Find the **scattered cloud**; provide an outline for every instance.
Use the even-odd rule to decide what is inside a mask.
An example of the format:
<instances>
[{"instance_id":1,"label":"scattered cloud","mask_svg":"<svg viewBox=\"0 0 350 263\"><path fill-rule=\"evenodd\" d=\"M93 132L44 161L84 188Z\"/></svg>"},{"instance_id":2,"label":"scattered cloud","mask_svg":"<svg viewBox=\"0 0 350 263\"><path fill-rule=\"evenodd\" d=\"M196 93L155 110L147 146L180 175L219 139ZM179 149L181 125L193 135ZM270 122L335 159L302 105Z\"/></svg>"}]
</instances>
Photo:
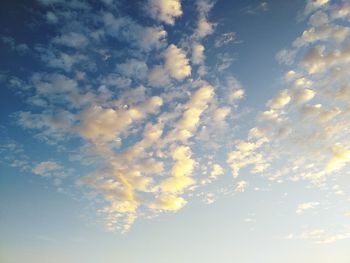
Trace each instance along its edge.
<instances>
[{"instance_id":1,"label":"scattered cloud","mask_svg":"<svg viewBox=\"0 0 350 263\"><path fill-rule=\"evenodd\" d=\"M321 204L318 202L306 202L308 203L303 203L298 205L296 212L297 213L299 214L302 213L307 210L313 209L319 206Z\"/></svg>"},{"instance_id":2,"label":"scattered cloud","mask_svg":"<svg viewBox=\"0 0 350 263\"><path fill-rule=\"evenodd\" d=\"M160 0L149 0L147 5L147 9L151 16L160 21L168 24L173 25L175 24L175 20L176 18L181 16L183 12L182 13L181 4L181 0L166 0L168 1Z\"/></svg>"}]
</instances>

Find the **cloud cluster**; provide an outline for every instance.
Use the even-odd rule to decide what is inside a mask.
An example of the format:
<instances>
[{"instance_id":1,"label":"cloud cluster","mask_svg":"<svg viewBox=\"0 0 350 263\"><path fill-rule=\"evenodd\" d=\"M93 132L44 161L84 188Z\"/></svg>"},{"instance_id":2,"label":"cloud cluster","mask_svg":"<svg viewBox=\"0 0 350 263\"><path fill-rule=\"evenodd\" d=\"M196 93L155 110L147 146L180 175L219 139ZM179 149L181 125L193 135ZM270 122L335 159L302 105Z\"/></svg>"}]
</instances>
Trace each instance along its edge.
<instances>
[{"instance_id":1,"label":"cloud cluster","mask_svg":"<svg viewBox=\"0 0 350 263\"><path fill-rule=\"evenodd\" d=\"M176 211L184 207L196 196L204 197L207 203L212 203L222 193L249 194L249 189L260 189L256 184L264 179L266 184L304 181L318 187L341 193L337 187L332 188L324 183L329 179L349 175L350 151L349 137L350 133L349 81L350 49L349 26L345 23L349 16L349 5L345 2L330 5L328 1L308 1L304 14L308 19L307 29L288 47L277 54L277 58L289 67L281 78L281 89L265 103L266 108L257 113L253 124L243 119L251 112L238 106L247 95L237 79L222 72L230 66L233 58L224 53L217 57L223 62L219 65L207 65L205 37L215 33L216 25L208 20L214 1L200 0L195 2L197 13L189 34L178 40L166 31L183 13L181 0L149 0L142 9L155 19L156 24L143 23L144 16L134 18L112 8L110 1L105 1L99 13L94 12L91 4L74 1L40 0L46 11L42 18L50 26L55 25L55 32L46 45L37 45L33 50L42 67L26 79L10 78L10 84L24 95L29 108L13 115L19 125L32 131L37 139L44 141L67 153L69 160L89 173L76 175L76 184L84 190L94 195L98 212L104 219L108 230L127 231L137 218L156 215L165 211ZM47 159L29 168L33 174L49 177L64 176L64 162ZM223 33L212 43L218 48L236 41L235 32ZM307 210L319 208L319 202L308 202L299 204L295 211L302 216ZM268 4L264 2L245 11L251 14L269 10ZM328 234L315 231L297 237L321 240ZM19 49L12 38L3 37L2 41L13 49ZM217 70L222 78L213 77L210 70Z\"/></svg>"}]
</instances>

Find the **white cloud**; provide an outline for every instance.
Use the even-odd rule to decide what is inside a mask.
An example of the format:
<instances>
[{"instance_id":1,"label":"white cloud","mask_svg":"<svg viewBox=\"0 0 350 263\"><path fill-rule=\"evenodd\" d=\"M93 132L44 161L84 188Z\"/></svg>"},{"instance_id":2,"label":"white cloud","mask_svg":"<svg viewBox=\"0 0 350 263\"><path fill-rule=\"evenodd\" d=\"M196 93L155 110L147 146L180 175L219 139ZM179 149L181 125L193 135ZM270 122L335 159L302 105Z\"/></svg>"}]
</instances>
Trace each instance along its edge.
<instances>
[{"instance_id":1,"label":"white cloud","mask_svg":"<svg viewBox=\"0 0 350 263\"><path fill-rule=\"evenodd\" d=\"M171 76L177 80L181 80L187 77L191 74L191 66L189 65L189 61L182 49L178 48L176 45L172 44L167 47L164 53L165 63L165 67Z\"/></svg>"},{"instance_id":2,"label":"white cloud","mask_svg":"<svg viewBox=\"0 0 350 263\"><path fill-rule=\"evenodd\" d=\"M175 24L175 20L176 18L181 16L183 12L182 13L181 4L181 0L149 0L147 5L146 7L151 16L160 21L164 22L168 24L173 25Z\"/></svg>"},{"instance_id":3,"label":"white cloud","mask_svg":"<svg viewBox=\"0 0 350 263\"><path fill-rule=\"evenodd\" d=\"M203 38L207 36L208 35L212 34L214 31L214 25L207 20L207 18L203 17L201 18L200 18L197 25L196 34L199 38Z\"/></svg>"},{"instance_id":4,"label":"white cloud","mask_svg":"<svg viewBox=\"0 0 350 263\"><path fill-rule=\"evenodd\" d=\"M307 102L314 98L316 93L313 90L309 89L300 89L302 90L297 90L293 92L293 101L299 104Z\"/></svg>"},{"instance_id":5,"label":"white cloud","mask_svg":"<svg viewBox=\"0 0 350 263\"><path fill-rule=\"evenodd\" d=\"M203 63L204 59L204 51L205 49L203 45L198 43L194 43L192 46L192 60L193 64L199 64Z\"/></svg>"},{"instance_id":6,"label":"white cloud","mask_svg":"<svg viewBox=\"0 0 350 263\"><path fill-rule=\"evenodd\" d=\"M250 184L246 181L242 181L244 180L240 181L239 181L236 186L235 191L238 192L244 192L248 186Z\"/></svg>"},{"instance_id":7,"label":"white cloud","mask_svg":"<svg viewBox=\"0 0 350 263\"><path fill-rule=\"evenodd\" d=\"M163 195L165 196L161 196L158 198L152 203L148 206L152 209L166 210L171 211L175 211L180 209L184 206L186 205L187 201L182 198L183 197L178 197L174 195Z\"/></svg>"},{"instance_id":8,"label":"white cloud","mask_svg":"<svg viewBox=\"0 0 350 263\"><path fill-rule=\"evenodd\" d=\"M279 94L273 98L273 99L268 102L268 106L272 108L270 109L280 109L284 107L291 101L291 97L288 91L289 90L284 90L280 92L279 93Z\"/></svg>"},{"instance_id":9,"label":"white cloud","mask_svg":"<svg viewBox=\"0 0 350 263\"><path fill-rule=\"evenodd\" d=\"M197 0L196 5L197 3L197 9L199 14L198 16L197 27L195 31L195 36L198 38L203 38L213 33L214 31L215 24L211 23L208 19L208 14L212 8L214 2L209 0Z\"/></svg>"},{"instance_id":10,"label":"white cloud","mask_svg":"<svg viewBox=\"0 0 350 263\"><path fill-rule=\"evenodd\" d=\"M328 172L332 172L341 168L347 163L350 162L350 150L346 149L345 147L338 143L338 144L333 145L331 150L332 152L332 156L330 160L329 160L327 164L326 169Z\"/></svg>"}]
</instances>

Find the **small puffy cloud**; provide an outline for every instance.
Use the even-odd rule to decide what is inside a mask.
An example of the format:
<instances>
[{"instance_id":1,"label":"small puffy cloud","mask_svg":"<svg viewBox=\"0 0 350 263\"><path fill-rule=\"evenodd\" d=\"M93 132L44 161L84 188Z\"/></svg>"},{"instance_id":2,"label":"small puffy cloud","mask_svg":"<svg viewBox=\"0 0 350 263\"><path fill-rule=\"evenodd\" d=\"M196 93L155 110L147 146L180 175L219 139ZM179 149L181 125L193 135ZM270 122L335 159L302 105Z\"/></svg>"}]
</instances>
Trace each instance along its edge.
<instances>
[{"instance_id":1,"label":"small puffy cloud","mask_svg":"<svg viewBox=\"0 0 350 263\"><path fill-rule=\"evenodd\" d=\"M307 88L312 86L313 82L310 80L304 77L302 77L295 79L295 80L293 84L297 87L300 88L300 87L303 88Z\"/></svg>"},{"instance_id":2,"label":"small puffy cloud","mask_svg":"<svg viewBox=\"0 0 350 263\"><path fill-rule=\"evenodd\" d=\"M59 23L57 22L59 21L57 16L52 12L48 11L50 12L47 12L45 16L46 16L46 21L47 19L48 23L53 24Z\"/></svg>"},{"instance_id":3,"label":"small puffy cloud","mask_svg":"<svg viewBox=\"0 0 350 263\"><path fill-rule=\"evenodd\" d=\"M157 65L158 66L154 66L149 72L148 76L148 80L151 86L159 87L163 87L168 86L171 82L169 75L169 74L165 68L163 66Z\"/></svg>"},{"instance_id":4,"label":"small puffy cloud","mask_svg":"<svg viewBox=\"0 0 350 263\"><path fill-rule=\"evenodd\" d=\"M172 150L171 154L172 158L176 161L172 168L172 173L174 177L182 177L189 176L191 175L195 165L195 161L191 158L191 153L192 155L190 148L187 146L179 146Z\"/></svg>"},{"instance_id":5,"label":"small puffy cloud","mask_svg":"<svg viewBox=\"0 0 350 263\"><path fill-rule=\"evenodd\" d=\"M301 104L306 102L309 101L314 98L315 94L315 91L310 89L300 89L302 90L297 90L293 92L293 99L296 103Z\"/></svg>"},{"instance_id":6,"label":"small puffy cloud","mask_svg":"<svg viewBox=\"0 0 350 263\"><path fill-rule=\"evenodd\" d=\"M203 45L198 43L194 43L192 46L192 60L193 64L199 64L203 63L204 57L204 51L205 49Z\"/></svg>"},{"instance_id":7,"label":"small puffy cloud","mask_svg":"<svg viewBox=\"0 0 350 263\"><path fill-rule=\"evenodd\" d=\"M167 47L164 53L165 63L165 67L169 73L172 77L178 80L181 80L187 77L191 74L191 66L189 65L189 61L182 49L178 48L176 45L172 44Z\"/></svg>"},{"instance_id":8,"label":"small puffy cloud","mask_svg":"<svg viewBox=\"0 0 350 263\"><path fill-rule=\"evenodd\" d=\"M159 26L149 27L141 25L129 17L119 16L121 17L116 17L111 13L107 12L102 14L102 20L105 26L104 31L107 34L119 40L128 42L132 46L140 48L144 51L149 51L154 48L157 49L163 47L166 43L166 39L167 33L163 27Z\"/></svg>"},{"instance_id":9,"label":"small puffy cloud","mask_svg":"<svg viewBox=\"0 0 350 263\"><path fill-rule=\"evenodd\" d=\"M81 48L87 45L88 44L88 40L87 37L80 33L73 32L69 32L71 33L64 34L60 36L53 39L53 43L66 46L68 47L77 48Z\"/></svg>"},{"instance_id":10,"label":"small puffy cloud","mask_svg":"<svg viewBox=\"0 0 350 263\"><path fill-rule=\"evenodd\" d=\"M200 121L200 117L203 112L208 106L208 104L212 98L214 94L214 88L208 85L205 85L197 90L192 96L191 100L187 103L186 108L187 108L183 114L182 118L177 125L179 129L191 131L195 129Z\"/></svg>"},{"instance_id":11,"label":"small puffy cloud","mask_svg":"<svg viewBox=\"0 0 350 263\"><path fill-rule=\"evenodd\" d=\"M152 17L160 21L164 22L168 24L173 25L175 24L175 19L180 16L182 15L181 2L181 0L149 0L146 8Z\"/></svg>"},{"instance_id":12,"label":"small puffy cloud","mask_svg":"<svg viewBox=\"0 0 350 263\"><path fill-rule=\"evenodd\" d=\"M208 35L212 34L214 31L214 25L207 20L207 18L203 17L199 19L197 27L196 32L195 31L196 35L200 38L203 38L207 36Z\"/></svg>"},{"instance_id":13,"label":"small puffy cloud","mask_svg":"<svg viewBox=\"0 0 350 263\"><path fill-rule=\"evenodd\" d=\"M238 177L241 169L252 165L251 173L260 173L269 167L269 164L262 153L259 153L257 150L262 147L262 145L269 141L266 137L262 137L254 142L240 141L236 143L235 150L227 154L227 162L231 168L233 177Z\"/></svg>"},{"instance_id":14,"label":"small puffy cloud","mask_svg":"<svg viewBox=\"0 0 350 263\"><path fill-rule=\"evenodd\" d=\"M332 147L331 152L332 150L332 157L328 162L326 167L326 171L328 172L332 172L341 168L345 165L350 162L350 151L340 144L336 144Z\"/></svg>"},{"instance_id":15,"label":"small puffy cloud","mask_svg":"<svg viewBox=\"0 0 350 263\"><path fill-rule=\"evenodd\" d=\"M62 169L62 167L57 163L53 161L44 161L35 166L32 170L35 174L46 177L47 176L49 176L58 171Z\"/></svg>"},{"instance_id":16,"label":"small puffy cloud","mask_svg":"<svg viewBox=\"0 0 350 263\"><path fill-rule=\"evenodd\" d=\"M250 184L246 181L242 180L243 181L239 181L236 185L235 191L238 192L244 192L248 186Z\"/></svg>"},{"instance_id":17,"label":"small puffy cloud","mask_svg":"<svg viewBox=\"0 0 350 263\"><path fill-rule=\"evenodd\" d=\"M297 213L299 214L307 210L313 209L317 207L321 203L317 202L306 202L308 203L303 203L298 205L296 212Z\"/></svg>"},{"instance_id":18,"label":"small puffy cloud","mask_svg":"<svg viewBox=\"0 0 350 263\"><path fill-rule=\"evenodd\" d=\"M225 97L227 98L229 103L231 104L235 104L236 103L243 98L244 98L245 92L241 84L236 78L232 77L228 77L226 81L226 87L227 85Z\"/></svg>"},{"instance_id":19,"label":"small puffy cloud","mask_svg":"<svg viewBox=\"0 0 350 263\"><path fill-rule=\"evenodd\" d=\"M273 99L268 102L268 106L272 109L280 109L284 107L291 101L291 97L288 91L289 90L284 90L278 93Z\"/></svg>"},{"instance_id":20,"label":"small puffy cloud","mask_svg":"<svg viewBox=\"0 0 350 263\"><path fill-rule=\"evenodd\" d=\"M298 73L297 72L293 70L289 70L289 71L285 73L284 78L286 81L290 81L294 80L298 77Z\"/></svg>"},{"instance_id":21,"label":"small puffy cloud","mask_svg":"<svg viewBox=\"0 0 350 263\"><path fill-rule=\"evenodd\" d=\"M213 114L213 118L214 122L219 123L223 123L230 113L231 111L232 110L228 107L221 107L216 109Z\"/></svg>"},{"instance_id":22,"label":"small puffy cloud","mask_svg":"<svg viewBox=\"0 0 350 263\"><path fill-rule=\"evenodd\" d=\"M158 26L160 27L148 27L144 28L140 34L139 40L139 44L143 49L147 51L152 49L153 47L158 49L166 45L166 41L167 33L163 28L163 27Z\"/></svg>"},{"instance_id":23,"label":"small puffy cloud","mask_svg":"<svg viewBox=\"0 0 350 263\"><path fill-rule=\"evenodd\" d=\"M218 164L214 164L212 167L212 172L211 170L210 177L213 178L217 178L219 176L224 174L224 169Z\"/></svg>"},{"instance_id":24,"label":"small puffy cloud","mask_svg":"<svg viewBox=\"0 0 350 263\"><path fill-rule=\"evenodd\" d=\"M145 62L140 60L134 59L129 59L124 63L118 64L116 67L117 71L121 74L127 77L134 79L143 79L147 77L148 69L148 68Z\"/></svg>"},{"instance_id":25,"label":"small puffy cloud","mask_svg":"<svg viewBox=\"0 0 350 263\"><path fill-rule=\"evenodd\" d=\"M165 195L158 197L154 202L149 205L149 207L152 209L161 210L174 211L178 210L182 208L186 205L187 201L181 197L179 197L175 195Z\"/></svg>"}]
</instances>

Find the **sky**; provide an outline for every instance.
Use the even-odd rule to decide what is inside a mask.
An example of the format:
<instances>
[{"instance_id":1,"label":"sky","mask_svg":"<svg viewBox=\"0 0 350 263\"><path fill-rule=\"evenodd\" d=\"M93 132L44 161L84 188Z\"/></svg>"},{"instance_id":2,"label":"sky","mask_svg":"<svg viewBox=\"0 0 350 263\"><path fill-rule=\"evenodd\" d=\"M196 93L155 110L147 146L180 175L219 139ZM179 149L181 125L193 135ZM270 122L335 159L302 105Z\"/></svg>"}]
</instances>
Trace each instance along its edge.
<instances>
[{"instance_id":1,"label":"sky","mask_svg":"<svg viewBox=\"0 0 350 263\"><path fill-rule=\"evenodd\" d=\"M89 0L1 1L0 8L0 246L1 263L67 262L138 263L142 262L165 263L254 262L349 263L350 257L350 2L346 0L234 0Z\"/></svg>"}]
</instances>

